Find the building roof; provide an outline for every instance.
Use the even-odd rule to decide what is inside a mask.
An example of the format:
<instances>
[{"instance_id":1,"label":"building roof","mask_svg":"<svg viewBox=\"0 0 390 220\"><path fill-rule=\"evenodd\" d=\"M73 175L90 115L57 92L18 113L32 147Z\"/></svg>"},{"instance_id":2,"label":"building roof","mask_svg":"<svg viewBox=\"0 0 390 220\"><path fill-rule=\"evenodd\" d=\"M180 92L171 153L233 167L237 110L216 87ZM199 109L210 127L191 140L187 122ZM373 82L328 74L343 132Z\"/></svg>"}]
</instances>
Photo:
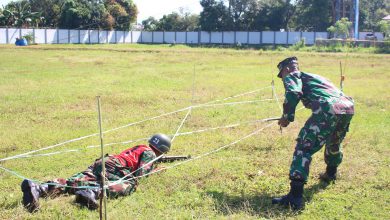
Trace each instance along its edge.
<instances>
[{"instance_id":1,"label":"building roof","mask_svg":"<svg viewBox=\"0 0 390 220\"><path fill-rule=\"evenodd\" d=\"M382 20L390 20L390 15L385 16L387 17L382 18Z\"/></svg>"}]
</instances>

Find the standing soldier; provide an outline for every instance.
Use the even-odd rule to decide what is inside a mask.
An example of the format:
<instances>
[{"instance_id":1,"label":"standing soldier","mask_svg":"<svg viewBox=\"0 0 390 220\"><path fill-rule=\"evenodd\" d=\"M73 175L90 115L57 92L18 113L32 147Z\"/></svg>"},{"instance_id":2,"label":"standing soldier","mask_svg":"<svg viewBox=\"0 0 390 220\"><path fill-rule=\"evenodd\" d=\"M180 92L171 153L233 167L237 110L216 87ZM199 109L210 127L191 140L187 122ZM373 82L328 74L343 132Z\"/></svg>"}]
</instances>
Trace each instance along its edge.
<instances>
[{"instance_id":1,"label":"standing soldier","mask_svg":"<svg viewBox=\"0 0 390 220\"><path fill-rule=\"evenodd\" d=\"M277 65L279 72L278 77L282 78L285 89L285 100L283 106L283 114L278 124L283 127L287 127L289 123L294 121L296 107L300 100L305 107L312 110L312 114L300 131L297 140L289 175L291 188L288 194L279 198L274 198L271 203L289 206L294 210L299 210L304 207L304 203L302 199L304 185L307 181L312 155L321 149L324 144L326 145L325 154L326 172L320 175L320 179L327 182L336 180L337 168L342 161L343 156L341 144L349 128L350 122L354 113L354 107L353 100L333 85L329 80L317 75L300 71L296 57L289 57L282 61Z\"/></svg>"},{"instance_id":2,"label":"standing soldier","mask_svg":"<svg viewBox=\"0 0 390 220\"><path fill-rule=\"evenodd\" d=\"M149 146L143 145L139 145L125 150L117 155L106 155L104 160L106 169L106 177L111 183L108 184L107 193L109 197L114 198L118 196L124 196L129 195L134 192L137 186L137 182L135 178L149 173L153 171L153 163L157 157L169 151L171 145L171 141L169 137L163 134L155 134L149 140ZM22 182L21 187L23 194L23 204L31 213L39 209L39 197L54 196L63 193L76 194L76 203L86 206L90 209L98 209L98 204L97 200L100 195L100 189L96 189L100 186L101 181L102 167L102 159L97 159L88 169L82 172L78 173L67 179L59 178L43 184L37 184L27 179Z\"/></svg>"}]
</instances>

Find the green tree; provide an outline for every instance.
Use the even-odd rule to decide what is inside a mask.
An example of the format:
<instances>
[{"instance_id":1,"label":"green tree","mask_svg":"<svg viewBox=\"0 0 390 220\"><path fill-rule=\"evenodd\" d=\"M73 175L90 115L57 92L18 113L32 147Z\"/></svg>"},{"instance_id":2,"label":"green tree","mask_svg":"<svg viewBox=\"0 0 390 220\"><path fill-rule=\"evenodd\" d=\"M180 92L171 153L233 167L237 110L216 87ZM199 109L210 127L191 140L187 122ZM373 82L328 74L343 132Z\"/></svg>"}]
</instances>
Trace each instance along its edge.
<instances>
[{"instance_id":1,"label":"green tree","mask_svg":"<svg viewBox=\"0 0 390 220\"><path fill-rule=\"evenodd\" d=\"M286 0L263 0L261 2L260 9L256 17L255 25L252 29L261 30L267 30L278 31L281 29L289 30L290 28L292 19L295 13L296 8L294 4L291 3L294 1Z\"/></svg>"},{"instance_id":2,"label":"green tree","mask_svg":"<svg viewBox=\"0 0 390 220\"><path fill-rule=\"evenodd\" d=\"M230 19L233 23L233 30L248 30L255 19L258 12L259 7L259 1L257 0L228 0L228 8Z\"/></svg>"},{"instance_id":3,"label":"green tree","mask_svg":"<svg viewBox=\"0 0 390 220\"><path fill-rule=\"evenodd\" d=\"M198 29L199 17L198 15L188 13L181 10L180 13L174 12L171 13L163 16L162 18L157 21L154 17L150 17L142 22L143 26L144 26L144 30L153 31L157 30L158 31L193 31Z\"/></svg>"},{"instance_id":4,"label":"green tree","mask_svg":"<svg viewBox=\"0 0 390 220\"><path fill-rule=\"evenodd\" d=\"M34 11L39 12L41 13L41 17L42 19L40 21L39 26L46 27L57 27L58 25L61 13L61 10L65 1L66 0L29 0L29 2L31 6L31 10Z\"/></svg>"},{"instance_id":5,"label":"green tree","mask_svg":"<svg viewBox=\"0 0 390 220\"><path fill-rule=\"evenodd\" d=\"M103 4L102 4L97 0L66 0L62 9L60 18L59 23L59 28L67 28L71 29L80 28L99 28L101 23L101 19L106 11Z\"/></svg>"},{"instance_id":6,"label":"green tree","mask_svg":"<svg viewBox=\"0 0 390 220\"><path fill-rule=\"evenodd\" d=\"M32 11L30 3L26 0L22 0L22 1L11 2L5 6L0 16L0 20L2 23L2 25L18 27L33 27L37 26L41 19L41 13Z\"/></svg>"},{"instance_id":7,"label":"green tree","mask_svg":"<svg viewBox=\"0 0 390 220\"><path fill-rule=\"evenodd\" d=\"M360 7L361 19L360 26L361 30L374 31L379 31L380 25L379 27L379 23L383 17L390 14L390 0L361 0L361 9Z\"/></svg>"},{"instance_id":8,"label":"green tree","mask_svg":"<svg viewBox=\"0 0 390 220\"><path fill-rule=\"evenodd\" d=\"M158 20L157 20L153 17L152 16L142 21L142 25L143 25L145 31L153 31L157 30L158 26Z\"/></svg>"},{"instance_id":9,"label":"green tree","mask_svg":"<svg viewBox=\"0 0 390 220\"><path fill-rule=\"evenodd\" d=\"M105 2L105 6L108 12L104 15L108 26L104 27L110 29L125 30L130 30L132 24L136 22L138 11L137 7L133 2L132 0L106 0ZM110 23L113 23L110 27Z\"/></svg>"},{"instance_id":10,"label":"green tree","mask_svg":"<svg viewBox=\"0 0 390 220\"><path fill-rule=\"evenodd\" d=\"M332 24L332 18L330 5L328 0L298 0L296 3L297 9L295 19L295 25L298 30L309 31L326 31L328 27Z\"/></svg>"},{"instance_id":11,"label":"green tree","mask_svg":"<svg viewBox=\"0 0 390 220\"><path fill-rule=\"evenodd\" d=\"M199 24L202 30L207 31L217 31L232 30L233 27L231 19L229 15L229 11L222 1L210 0L201 0L200 3L204 10L200 13Z\"/></svg>"},{"instance_id":12,"label":"green tree","mask_svg":"<svg viewBox=\"0 0 390 220\"><path fill-rule=\"evenodd\" d=\"M378 23L379 31L383 33L385 38L387 39L390 35L390 25L388 21L385 21L383 20Z\"/></svg>"},{"instance_id":13,"label":"green tree","mask_svg":"<svg viewBox=\"0 0 390 220\"><path fill-rule=\"evenodd\" d=\"M333 37L337 37L348 38L349 36L349 30L352 25L352 22L349 21L348 18L341 18L339 21L338 20L334 26L330 26L327 30L333 34L335 36Z\"/></svg>"}]
</instances>

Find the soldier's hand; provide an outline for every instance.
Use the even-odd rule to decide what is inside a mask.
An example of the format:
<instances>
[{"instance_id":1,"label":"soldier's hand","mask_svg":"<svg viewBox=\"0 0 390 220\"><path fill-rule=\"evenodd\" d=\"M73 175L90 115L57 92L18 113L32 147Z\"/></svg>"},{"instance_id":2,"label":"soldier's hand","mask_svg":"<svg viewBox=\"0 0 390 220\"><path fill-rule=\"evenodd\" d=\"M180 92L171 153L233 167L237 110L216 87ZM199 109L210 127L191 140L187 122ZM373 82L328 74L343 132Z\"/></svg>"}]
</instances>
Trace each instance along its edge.
<instances>
[{"instance_id":1,"label":"soldier's hand","mask_svg":"<svg viewBox=\"0 0 390 220\"><path fill-rule=\"evenodd\" d=\"M278 124L282 127L287 127L289 124L290 123L286 118L282 117L278 122Z\"/></svg>"}]
</instances>

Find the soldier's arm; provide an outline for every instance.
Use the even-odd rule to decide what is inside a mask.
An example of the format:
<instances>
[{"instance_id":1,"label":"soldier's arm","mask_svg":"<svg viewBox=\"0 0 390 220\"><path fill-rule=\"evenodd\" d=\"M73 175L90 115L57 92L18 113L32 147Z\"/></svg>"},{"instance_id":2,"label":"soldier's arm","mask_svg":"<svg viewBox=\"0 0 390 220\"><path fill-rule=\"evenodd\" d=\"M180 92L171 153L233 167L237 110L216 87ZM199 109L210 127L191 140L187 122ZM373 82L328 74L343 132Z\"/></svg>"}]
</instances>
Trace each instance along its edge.
<instances>
[{"instance_id":1,"label":"soldier's arm","mask_svg":"<svg viewBox=\"0 0 390 220\"><path fill-rule=\"evenodd\" d=\"M294 74L290 74L283 79L283 81L285 89L285 99L283 105L283 113L282 117L286 119L290 122L293 122L295 117L295 113L296 107L300 100L302 96L302 82L301 80L296 73L292 73Z\"/></svg>"},{"instance_id":2,"label":"soldier's arm","mask_svg":"<svg viewBox=\"0 0 390 220\"><path fill-rule=\"evenodd\" d=\"M155 163L149 163L156 158L156 155L151 151L144 151L141 156L140 159L138 168L139 167L140 169L133 175L137 176L141 176L149 173L153 170L154 164Z\"/></svg>"}]
</instances>

